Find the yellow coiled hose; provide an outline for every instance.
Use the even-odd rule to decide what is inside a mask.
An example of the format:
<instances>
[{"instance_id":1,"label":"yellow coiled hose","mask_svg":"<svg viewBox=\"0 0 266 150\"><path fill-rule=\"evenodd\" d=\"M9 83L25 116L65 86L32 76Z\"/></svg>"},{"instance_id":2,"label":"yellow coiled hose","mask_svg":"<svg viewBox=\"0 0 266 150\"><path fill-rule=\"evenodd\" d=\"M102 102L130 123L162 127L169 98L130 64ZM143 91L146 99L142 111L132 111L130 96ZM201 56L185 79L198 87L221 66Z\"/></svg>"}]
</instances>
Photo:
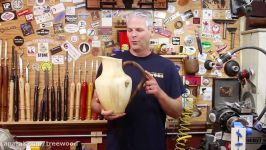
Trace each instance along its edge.
<instances>
[{"instance_id":1,"label":"yellow coiled hose","mask_svg":"<svg viewBox=\"0 0 266 150\"><path fill-rule=\"evenodd\" d=\"M188 139L189 138L193 137L187 133L190 129L188 127L191 123L192 114L193 110L193 108L189 107L185 107L179 119L180 120L179 122L179 126L178 133L176 139L175 150L185 150L186 143ZM188 102L190 101L185 101ZM193 103L193 101L191 102ZM193 104L191 105L193 106Z\"/></svg>"}]
</instances>

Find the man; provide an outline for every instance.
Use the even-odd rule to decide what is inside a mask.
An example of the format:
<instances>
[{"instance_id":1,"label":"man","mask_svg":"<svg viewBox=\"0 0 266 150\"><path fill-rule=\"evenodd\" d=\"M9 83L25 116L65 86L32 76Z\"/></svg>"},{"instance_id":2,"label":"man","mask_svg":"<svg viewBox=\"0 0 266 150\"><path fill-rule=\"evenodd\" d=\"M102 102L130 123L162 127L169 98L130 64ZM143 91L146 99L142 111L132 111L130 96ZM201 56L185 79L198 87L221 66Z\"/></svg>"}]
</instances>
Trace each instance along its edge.
<instances>
[{"instance_id":1,"label":"man","mask_svg":"<svg viewBox=\"0 0 266 150\"><path fill-rule=\"evenodd\" d=\"M153 30L153 20L150 13L135 11L128 15L127 20L127 33L131 49L113 57L120 58L124 61L131 60L136 62L142 66L146 71L146 81L143 88L135 97L127 107L125 113L114 115L112 110L103 110L97 96L97 93L94 93L94 97L92 101L92 107L93 111L100 113L108 120L107 146L107 150L165 150L165 124L166 114L175 118L180 116L182 109L182 104L180 95L184 92L184 88L177 70L175 66L171 61L151 52L149 48L149 43ZM142 77L136 69L131 66L128 66L124 68L125 73L132 77L132 90L133 92Z\"/></svg>"}]
</instances>

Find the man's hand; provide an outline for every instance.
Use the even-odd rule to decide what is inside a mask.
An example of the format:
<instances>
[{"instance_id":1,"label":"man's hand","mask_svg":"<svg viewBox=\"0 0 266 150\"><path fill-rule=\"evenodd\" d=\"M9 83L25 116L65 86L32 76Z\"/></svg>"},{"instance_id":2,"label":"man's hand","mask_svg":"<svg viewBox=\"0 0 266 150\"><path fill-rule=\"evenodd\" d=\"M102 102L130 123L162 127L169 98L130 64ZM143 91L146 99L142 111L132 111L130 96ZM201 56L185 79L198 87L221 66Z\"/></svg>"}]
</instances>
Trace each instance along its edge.
<instances>
[{"instance_id":1,"label":"man's hand","mask_svg":"<svg viewBox=\"0 0 266 150\"><path fill-rule=\"evenodd\" d=\"M144 85L146 93L148 94L152 94L156 97L159 95L162 90L161 89L158 84L156 80L150 72L146 71L144 72L146 72L146 76L147 80Z\"/></svg>"},{"instance_id":2,"label":"man's hand","mask_svg":"<svg viewBox=\"0 0 266 150\"><path fill-rule=\"evenodd\" d=\"M126 113L114 114L112 110L101 110L101 115L103 115L106 120L113 120L119 118L120 118L126 115Z\"/></svg>"}]
</instances>

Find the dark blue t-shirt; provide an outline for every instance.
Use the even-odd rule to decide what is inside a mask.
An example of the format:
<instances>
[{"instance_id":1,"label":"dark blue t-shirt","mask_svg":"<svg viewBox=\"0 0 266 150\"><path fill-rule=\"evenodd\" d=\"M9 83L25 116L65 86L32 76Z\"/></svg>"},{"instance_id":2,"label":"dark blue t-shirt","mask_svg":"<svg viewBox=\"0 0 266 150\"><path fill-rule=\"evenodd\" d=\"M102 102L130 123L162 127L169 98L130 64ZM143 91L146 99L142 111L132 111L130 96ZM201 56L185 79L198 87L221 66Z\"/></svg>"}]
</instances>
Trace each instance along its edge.
<instances>
[{"instance_id":1,"label":"dark blue t-shirt","mask_svg":"<svg viewBox=\"0 0 266 150\"><path fill-rule=\"evenodd\" d=\"M124 117L108 122L107 145L107 150L166 150L165 139L165 123L166 115L153 95L146 94L144 88L142 89L135 97L127 107L126 110L126 114ZM180 96L184 90L184 88L176 67L171 61L156 54L152 53L148 56L144 57L137 57L133 55L128 51L121 54L115 55L114 57L123 59L124 62L129 60L137 62L140 65L146 70L152 73L162 90L169 96L173 98L176 98ZM125 73L129 75L132 79L132 91L134 90L141 79L141 75L139 71L132 66L129 65L124 68Z\"/></svg>"}]
</instances>

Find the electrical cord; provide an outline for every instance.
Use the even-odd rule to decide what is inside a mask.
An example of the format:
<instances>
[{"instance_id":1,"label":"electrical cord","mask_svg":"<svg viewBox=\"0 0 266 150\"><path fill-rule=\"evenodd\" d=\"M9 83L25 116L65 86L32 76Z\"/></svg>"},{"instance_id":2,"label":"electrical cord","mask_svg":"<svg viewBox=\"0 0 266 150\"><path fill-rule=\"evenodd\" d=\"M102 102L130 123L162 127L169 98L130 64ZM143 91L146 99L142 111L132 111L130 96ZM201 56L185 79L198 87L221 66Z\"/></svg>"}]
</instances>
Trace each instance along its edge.
<instances>
[{"instance_id":1,"label":"electrical cord","mask_svg":"<svg viewBox=\"0 0 266 150\"><path fill-rule=\"evenodd\" d=\"M192 135L189 135L187 132L191 129L188 127L191 123L191 121L193 110L194 109L189 106L194 106L193 105L193 101L186 101L186 97L185 100L188 105L188 106L185 106L183 111L179 119L180 123L179 125L178 132L176 139L175 149L173 150L185 150L186 143L189 138L192 138ZM192 103L192 105L190 104L187 103Z\"/></svg>"}]
</instances>

